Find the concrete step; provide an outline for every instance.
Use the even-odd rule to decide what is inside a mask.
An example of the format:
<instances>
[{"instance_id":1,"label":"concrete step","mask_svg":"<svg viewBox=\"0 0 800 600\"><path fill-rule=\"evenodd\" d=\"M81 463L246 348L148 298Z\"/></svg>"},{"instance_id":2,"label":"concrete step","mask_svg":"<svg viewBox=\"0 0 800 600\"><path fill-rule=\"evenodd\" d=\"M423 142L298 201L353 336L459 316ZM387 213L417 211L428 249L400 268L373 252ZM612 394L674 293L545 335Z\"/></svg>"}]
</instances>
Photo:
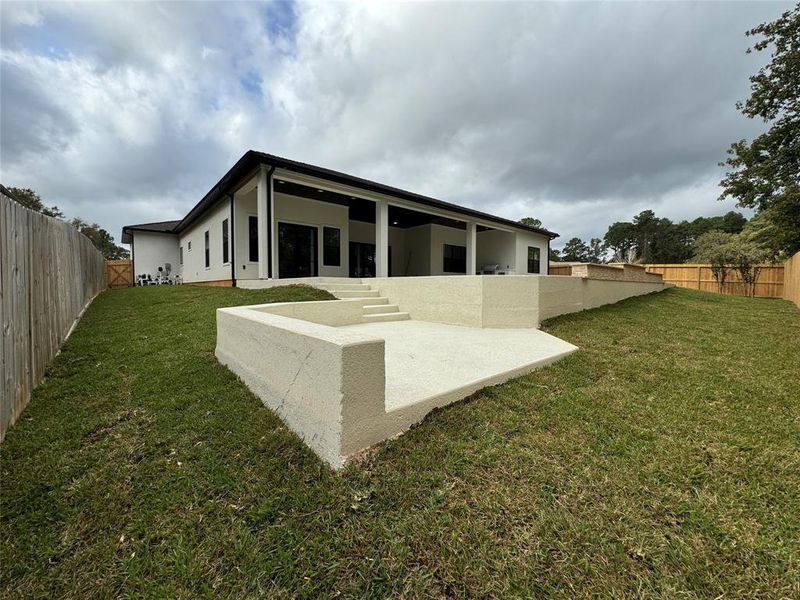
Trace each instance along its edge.
<instances>
[{"instance_id":1,"label":"concrete step","mask_svg":"<svg viewBox=\"0 0 800 600\"><path fill-rule=\"evenodd\" d=\"M336 297L341 299L348 298L375 298L379 297L379 292L376 290L352 290L330 289L330 293Z\"/></svg>"},{"instance_id":2,"label":"concrete step","mask_svg":"<svg viewBox=\"0 0 800 600\"><path fill-rule=\"evenodd\" d=\"M362 282L360 278L333 277L327 277L323 276L319 278L319 283L336 283L351 284L353 283L358 284Z\"/></svg>"},{"instance_id":3,"label":"concrete step","mask_svg":"<svg viewBox=\"0 0 800 600\"><path fill-rule=\"evenodd\" d=\"M370 306L383 305L388 305L389 303L388 298L382 297L370 297L368 298L360 298L362 307ZM383 312L389 312L387 311L380 311Z\"/></svg>"},{"instance_id":4,"label":"concrete step","mask_svg":"<svg viewBox=\"0 0 800 600\"><path fill-rule=\"evenodd\" d=\"M392 312L388 313L366 314L362 316L365 323L376 322L401 321L410 319L409 313L405 312Z\"/></svg>"},{"instance_id":5,"label":"concrete step","mask_svg":"<svg viewBox=\"0 0 800 600\"><path fill-rule=\"evenodd\" d=\"M359 283L343 283L339 282L331 283L323 283L325 282L317 284L317 287L328 291L337 290L369 290L371 289L368 285Z\"/></svg>"},{"instance_id":6,"label":"concrete step","mask_svg":"<svg viewBox=\"0 0 800 600\"><path fill-rule=\"evenodd\" d=\"M388 304L388 300L389 299L381 298L382 300L386 300L387 303L383 304L372 304L363 306L363 314L379 314L394 313L399 312L399 307L395 304Z\"/></svg>"}]
</instances>

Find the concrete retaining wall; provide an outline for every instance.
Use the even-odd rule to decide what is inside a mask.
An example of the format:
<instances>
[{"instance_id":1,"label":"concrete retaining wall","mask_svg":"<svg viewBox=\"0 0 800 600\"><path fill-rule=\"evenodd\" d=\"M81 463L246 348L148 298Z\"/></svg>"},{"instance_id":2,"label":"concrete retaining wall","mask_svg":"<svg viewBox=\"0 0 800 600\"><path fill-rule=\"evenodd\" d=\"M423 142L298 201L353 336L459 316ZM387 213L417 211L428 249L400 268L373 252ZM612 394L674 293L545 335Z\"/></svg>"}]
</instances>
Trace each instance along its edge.
<instances>
[{"instance_id":1,"label":"concrete retaining wall","mask_svg":"<svg viewBox=\"0 0 800 600\"><path fill-rule=\"evenodd\" d=\"M334 468L338 468L362 440L349 433L358 428L358 423L384 414L385 379L384 370L384 340L372 338L354 332L264 312L264 306L218 309L216 358L241 378L245 384L319 455Z\"/></svg>"}]
</instances>

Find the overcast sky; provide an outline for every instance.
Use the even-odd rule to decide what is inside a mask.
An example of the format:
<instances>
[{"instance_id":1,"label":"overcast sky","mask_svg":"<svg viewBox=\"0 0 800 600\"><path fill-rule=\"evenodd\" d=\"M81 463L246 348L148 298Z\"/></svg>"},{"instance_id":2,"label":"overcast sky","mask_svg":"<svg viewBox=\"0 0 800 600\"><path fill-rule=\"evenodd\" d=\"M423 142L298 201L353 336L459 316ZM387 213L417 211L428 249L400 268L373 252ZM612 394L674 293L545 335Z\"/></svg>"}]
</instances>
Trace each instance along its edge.
<instances>
[{"instance_id":1,"label":"overcast sky","mask_svg":"<svg viewBox=\"0 0 800 600\"><path fill-rule=\"evenodd\" d=\"M718 202L721 161L730 142L755 135L765 127L738 114L734 104L748 95L749 78L769 57L747 53L746 29L777 17L791 3L417 3L409 4L183 3L45 4L2 2L0 75L1 177L3 185L34 188L48 204L57 204L66 214L98 222L118 239L122 225L181 218L247 149L252 148L335 169L511 218L534 216L562 236L556 247L571 237L602 237L610 222L628 220L645 208L677 220L733 210L733 201Z\"/></svg>"}]
</instances>

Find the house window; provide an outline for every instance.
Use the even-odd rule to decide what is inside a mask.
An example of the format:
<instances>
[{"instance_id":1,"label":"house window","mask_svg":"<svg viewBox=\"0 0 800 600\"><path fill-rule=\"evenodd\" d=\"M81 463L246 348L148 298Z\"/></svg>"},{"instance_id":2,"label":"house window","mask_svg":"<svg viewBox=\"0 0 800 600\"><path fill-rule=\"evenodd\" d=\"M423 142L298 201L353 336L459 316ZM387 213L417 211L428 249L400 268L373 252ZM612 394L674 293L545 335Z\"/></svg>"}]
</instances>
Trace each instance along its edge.
<instances>
[{"instance_id":1,"label":"house window","mask_svg":"<svg viewBox=\"0 0 800 600\"><path fill-rule=\"evenodd\" d=\"M540 248L528 246L527 263L527 272L536 274L540 273Z\"/></svg>"},{"instance_id":2,"label":"house window","mask_svg":"<svg viewBox=\"0 0 800 600\"><path fill-rule=\"evenodd\" d=\"M229 223L227 218L222 221L222 250L223 264L229 264Z\"/></svg>"},{"instance_id":3,"label":"house window","mask_svg":"<svg viewBox=\"0 0 800 600\"><path fill-rule=\"evenodd\" d=\"M182 265L183 265L183 246L180 246L179 249L179 264Z\"/></svg>"},{"instance_id":4,"label":"house window","mask_svg":"<svg viewBox=\"0 0 800 600\"><path fill-rule=\"evenodd\" d=\"M204 235L205 249L205 268L210 268L210 240L209 231L205 231Z\"/></svg>"},{"instance_id":5,"label":"house window","mask_svg":"<svg viewBox=\"0 0 800 600\"><path fill-rule=\"evenodd\" d=\"M331 227L323 227L323 265L328 266L333 266L337 267L341 265L340 254L341 256L340 243L340 229Z\"/></svg>"},{"instance_id":6,"label":"house window","mask_svg":"<svg viewBox=\"0 0 800 600\"><path fill-rule=\"evenodd\" d=\"M249 259L250 262L259 262L258 236L258 216L248 216L248 237Z\"/></svg>"},{"instance_id":7,"label":"house window","mask_svg":"<svg viewBox=\"0 0 800 600\"><path fill-rule=\"evenodd\" d=\"M188 244L188 251L191 251L192 247L191 241L189 241Z\"/></svg>"},{"instance_id":8,"label":"house window","mask_svg":"<svg viewBox=\"0 0 800 600\"><path fill-rule=\"evenodd\" d=\"M447 244L444 244L443 251L443 271L447 273L466 273L466 247Z\"/></svg>"}]
</instances>

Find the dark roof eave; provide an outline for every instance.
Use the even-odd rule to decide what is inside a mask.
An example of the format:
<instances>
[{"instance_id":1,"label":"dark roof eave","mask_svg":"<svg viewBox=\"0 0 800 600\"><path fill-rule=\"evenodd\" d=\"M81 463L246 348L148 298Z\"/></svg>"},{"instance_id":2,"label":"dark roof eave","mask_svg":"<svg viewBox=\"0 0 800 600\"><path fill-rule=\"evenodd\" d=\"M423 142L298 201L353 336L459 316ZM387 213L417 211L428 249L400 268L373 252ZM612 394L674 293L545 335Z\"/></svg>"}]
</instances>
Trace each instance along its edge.
<instances>
[{"instance_id":1,"label":"dark roof eave","mask_svg":"<svg viewBox=\"0 0 800 600\"><path fill-rule=\"evenodd\" d=\"M232 186L240 181L242 177L262 164L298 172L358 188L398 198L476 218L485 221L513 227L517 229L529 231L554 239L560 235L545 229L533 227L508 219L403 190L329 169L295 161L253 150L248 150L204 197L190 211L175 227L174 232L179 234L190 225L212 205L229 192Z\"/></svg>"}]
</instances>

